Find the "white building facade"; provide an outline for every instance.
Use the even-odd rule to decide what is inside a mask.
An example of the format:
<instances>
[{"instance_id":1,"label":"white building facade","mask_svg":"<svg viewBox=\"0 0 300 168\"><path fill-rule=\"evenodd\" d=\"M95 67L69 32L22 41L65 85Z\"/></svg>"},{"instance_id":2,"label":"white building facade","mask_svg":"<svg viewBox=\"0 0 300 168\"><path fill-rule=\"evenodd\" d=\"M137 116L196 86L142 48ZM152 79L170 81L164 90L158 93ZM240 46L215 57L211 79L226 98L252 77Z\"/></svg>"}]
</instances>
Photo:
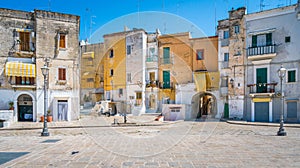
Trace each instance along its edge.
<instances>
[{"instance_id":1,"label":"white building facade","mask_svg":"<svg viewBox=\"0 0 300 168\"><path fill-rule=\"evenodd\" d=\"M245 62L246 73L245 74L246 81L248 86L246 92L247 96L245 100L245 107L244 117L249 121L277 122L279 121L282 105L284 106L284 117L285 121L294 122L300 122L300 102L299 104L300 94L299 72L300 64L300 41L296 38L300 36L300 18L299 1L298 4L290 6L249 14L245 16L246 32L246 36L247 58ZM281 65L288 70L283 81L284 103L281 102L280 83L280 79L277 71L280 69Z\"/></svg>"}]
</instances>

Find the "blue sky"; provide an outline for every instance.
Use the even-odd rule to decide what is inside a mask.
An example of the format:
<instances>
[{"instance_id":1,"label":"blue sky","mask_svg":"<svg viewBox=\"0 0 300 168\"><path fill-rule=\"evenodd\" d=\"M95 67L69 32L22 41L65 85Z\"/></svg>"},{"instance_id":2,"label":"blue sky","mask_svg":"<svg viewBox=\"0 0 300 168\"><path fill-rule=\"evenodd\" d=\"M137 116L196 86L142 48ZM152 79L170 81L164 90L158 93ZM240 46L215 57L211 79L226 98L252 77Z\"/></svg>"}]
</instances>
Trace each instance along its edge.
<instances>
[{"instance_id":1,"label":"blue sky","mask_svg":"<svg viewBox=\"0 0 300 168\"><path fill-rule=\"evenodd\" d=\"M155 31L155 27L160 29L161 33L170 33L192 31L192 37L205 36L211 36L215 35L215 26L217 25L216 21L227 18L228 16L228 9L241 7L247 5L247 9L248 13L251 13L260 11L260 3L262 0L102 0L19 0L0 0L0 8L5 8L28 11L31 11L35 9L48 10L65 13L79 15L81 18L81 22L80 39L85 39L91 37L102 36L104 34L123 30L124 26L131 28L143 28L147 31ZM263 0L263 8L265 10L290 4L295 4L298 0ZM94 38L94 42L101 41L100 37Z\"/></svg>"}]
</instances>

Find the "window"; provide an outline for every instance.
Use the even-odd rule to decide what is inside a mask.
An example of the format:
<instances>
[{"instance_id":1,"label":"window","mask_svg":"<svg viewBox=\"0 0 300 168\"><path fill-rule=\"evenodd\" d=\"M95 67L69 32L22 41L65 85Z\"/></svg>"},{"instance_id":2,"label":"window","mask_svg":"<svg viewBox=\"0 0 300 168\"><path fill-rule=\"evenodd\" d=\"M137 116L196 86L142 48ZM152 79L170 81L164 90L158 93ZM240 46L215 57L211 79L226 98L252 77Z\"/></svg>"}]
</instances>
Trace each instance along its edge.
<instances>
[{"instance_id":1,"label":"window","mask_svg":"<svg viewBox=\"0 0 300 168\"><path fill-rule=\"evenodd\" d=\"M155 72L150 72L149 75L151 83L153 81L155 81Z\"/></svg>"},{"instance_id":2,"label":"window","mask_svg":"<svg viewBox=\"0 0 300 168\"><path fill-rule=\"evenodd\" d=\"M142 92L136 92L136 106L138 106L142 104Z\"/></svg>"},{"instance_id":3,"label":"window","mask_svg":"<svg viewBox=\"0 0 300 168\"><path fill-rule=\"evenodd\" d=\"M121 87L119 90L119 95L122 96L123 94L123 89Z\"/></svg>"},{"instance_id":4,"label":"window","mask_svg":"<svg viewBox=\"0 0 300 168\"><path fill-rule=\"evenodd\" d=\"M257 35L253 35L252 38L252 47L257 47Z\"/></svg>"},{"instance_id":5,"label":"window","mask_svg":"<svg viewBox=\"0 0 300 168\"><path fill-rule=\"evenodd\" d=\"M268 46L272 45L272 33L268 33L267 35L266 33L266 45Z\"/></svg>"},{"instance_id":6,"label":"window","mask_svg":"<svg viewBox=\"0 0 300 168\"><path fill-rule=\"evenodd\" d=\"M110 71L110 76L113 76L114 74L114 70L112 68Z\"/></svg>"},{"instance_id":7,"label":"window","mask_svg":"<svg viewBox=\"0 0 300 168\"><path fill-rule=\"evenodd\" d=\"M66 48L66 34L60 33L59 36L59 48Z\"/></svg>"},{"instance_id":8,"label":"window","mask_svg":"<svg viewBox=\"0 0 300 168\"><path fill-rule=\"evenodd\" d=\"M201 50L197 50L197 58L195 59L200 60L204 60L204 51L202 48Z\"/></svg>"},{"instance_id":9,"label":"window","mask_svg":"<svg viewBox=\"0 0 300 168\"><path fill-rule=\"evenodd\" d=\"M94 82L94 78L87 78L87 82Z\"/></svg>"},{"instance_id":10,"label":"window","mask_svg":"<svg viewBox=\"0 0 300 168\"><path fill-rule=\"evenodd\" d=\"M21 51L30 51L30 32L19 32L19 36L20 48Z\"/></svg>"},{"instance_id":11,"label":"window","mask_svg":"<svg viewBox=\"0 0 300 168\"><path fill-rule=\"evenodd\" d=\"M285 42L288 43L291 41L291 40L290 36L286 36L288 37L285 37Z\"/></svg>"},{"instance_id":12,"label":"window","mask_svg":"<svg viewBox=\"0 0 300 168\"><path fill-rule=\"evenodd\" d=\"M240 30L240 29L239 25L235 25L234 28L234 30L235 34L239 34Z\"/></svg>"},{"instance_id":13,"label":"window","mask_svg":"<svg viewBox=\"0 0 300 168\"><path fill-rule=\"evenodd\" d=\"M287 73L287 82L296 82L296 70L288 70Z\"/></svg>"},{"instance_id":14,"label":"window","mask_svg":"<svg viewBox=\"0 0 300 168\"><path fill-rule=\"evenodd\" d=\"M34 77L20 77L16 76L15 79L15 84L18 85L34 85L35 82Z\"/></svg>"},{"instance_id":15,"label":"window","mask_svg":"<svg viewBox=\"0 0 300 168\"><path fill-rule=\"evenodd\" d=\"M264 46L268 46L272 45L272 33L266 33L268 34L257 35L253 35L252 38L252 47Z\"/></svg>"},{"instance_id":16,"label":"window","mask_svg":"<svg viewBox=\"0 0 300 168\"><path fill-rule=\"evenodd\" d=\"M130 55L131 53L131 45L127 45L127 55Z\"/></svg>"},{"instance_id":17,"label":"window","mask_svg":"<svg viewBox=\"0 0 300 168\"><path fill-rule=\"evenodd\" d=\"M223 37L224 39L228 39L229 37L229 31L228 30L223 32Z\"/></svg>"},{"instance_id":18,"label":"window","mask_svg":"<svg viewBox=\"0 0 300 168\"><path fill-rule=\"evenodd\" d=\"M222 77L221 80L221 87L228 87L228 76L224 77Z\"/></svg>"},{"instance_id":19,"label":"window","mask_svg":"<svg viewBox=\"0 0 300 168\"><path fill-rule=\"evenodd\" d=\"M149 50L149 54L150 56L154 56L155 54L155 48L153 47L152 46Z\"/></svg>"},{"instance_id":20,"label":"window","mask_svg":"<svg viewBox=\"0 0 300 168\"><path fill-rule=\"evenodd\" d=\"M114 54L114 52L112 48L109 53L109 57L112 58L113 58Z\"/></svg>"},{"instance_id":21,"label":"window","mask_svg":"<svg viewBox=\"0 0 300 168\"><path fill-rule=\"evenodd\" d=\"M58 68L58 80L66 80L66 69L64 68Z\"/></svg>"},{"instance_id":22,"label":"window","mask_svg":"<svg viewBox=\"0 0 300 168\"><path fill-rule=\"evenodd\" d=\"M131 73L127 73L127 82L131 82Z\"/></svg>"},{"instance_id":23,"label":"window","mask_svg":"<svg viewBox=\"0 0 300 168\"><path fill-rule=\"evenodd\" d=\"M229 53L224 53L224 62L228 62L229 60Z\"/></svg>"},{"instance_id":24,"label":"window","mask_svg":"<svg viewBox=\"0 0 300 168\"><path fill-rule=\"evenodd\" d=\"M156 54L155 48L154 47L150 47L152 48L149 48L149 54L147 56L147 62L152 62L157 61L157 58L155 54Z\"/></svg>"},{"instance_id":25,"label":"window","mask_svg":"<svg viewBox=\"0 0 300 168\"><path fill-rule=\"evenodd\" d=\"M164 47L163 50L163 63L166 64L170 63L170 47Z\"/></svg>"}]
</instances>

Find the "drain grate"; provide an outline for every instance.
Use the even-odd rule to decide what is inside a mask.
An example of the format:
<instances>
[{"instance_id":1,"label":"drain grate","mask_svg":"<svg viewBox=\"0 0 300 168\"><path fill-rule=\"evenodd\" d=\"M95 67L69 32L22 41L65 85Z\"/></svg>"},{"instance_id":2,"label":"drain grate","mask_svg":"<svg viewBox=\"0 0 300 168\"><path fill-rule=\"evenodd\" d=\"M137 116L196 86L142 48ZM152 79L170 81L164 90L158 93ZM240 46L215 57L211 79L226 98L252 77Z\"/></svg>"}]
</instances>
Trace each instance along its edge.
<instances>
[{"instance_id":1,"label":"drain grate","mask_svg":"<svg viewBox=\"0 0 300 168\"><path fill-rule=\"evenodd\" d=\"M0 152L0 165L1 165L5 163L15 159L22 156L27 154L31 152Z\"/></svg>"},{"instance_id":2,"label":"drain grate","mask_svg":"<svg viewBox=\"0 0 300 168\"><path fill-rule=\"evenodd\" d=\"M55 143L61 140L62 139L50 139L46 140L41 142L42 143Z\"/></svg>"}]
</instances>

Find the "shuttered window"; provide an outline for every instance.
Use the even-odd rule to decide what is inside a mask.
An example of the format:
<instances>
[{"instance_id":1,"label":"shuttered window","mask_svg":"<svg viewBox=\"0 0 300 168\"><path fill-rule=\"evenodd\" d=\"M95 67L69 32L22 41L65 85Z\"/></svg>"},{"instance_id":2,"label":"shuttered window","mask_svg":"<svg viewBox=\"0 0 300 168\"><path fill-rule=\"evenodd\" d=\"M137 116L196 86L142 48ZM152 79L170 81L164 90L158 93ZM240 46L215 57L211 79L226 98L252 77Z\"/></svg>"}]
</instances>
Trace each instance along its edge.
<instances>
[{"instance_id":1,"label":"shuttered window","mask_svg":"<svg viewBox=\"0 0 300 168\"><path fill-rule=\"evenodd\" d=\"M252 38L252 47L257 47L257 35L253 35Z\"/></svg>"},{"instance_id":2,"label":"shuttered window","mask_svg":"<svg viewBox=\"0 0 300 168\"><path fill-rule=\"evenodd\" d=\"M296 70L292 70L288 71L288 80L287 78L288 82L296 82Z\"/></svg>"},{"instance_id":3,"label":"shuttered window","mask_svg":"<svg viewBox=\"0 0 300 168\"><path fill-rule=\"evenodd\" d=\"M58 80L66 80L66 69L64 68L59 68L58 71Z\"/></svg>"},{"instance_id":4,"label":"shuttered window","mask_svg":"<svg viewBox=\"0 0 300 168\"><path fill-rule=\"evenodd\" d=\"M59 47L62 48L66 48L66 35L61 33L59 37L60 37L59 40Z\"/></svg>"},{"instance_id":5,"label":"shuttered window","mask_svg":"<svg viewBox=\"0 0 300 168\"><path fill-rule=\"evenodd\" d=\"M20 48L21 51L30 51L30 32L19 32Z\"/></svg>"},{"instance_id":6,"label":"shuttered window","mask_svg":"<svg viewBox=\"0 0 300 168\"><path fill-rule=\"evenodd\" d=\"M266 45L268 46L272 45L272 33L268 33L267 35L266 33Z\"/></svg>"}]
</instances>

